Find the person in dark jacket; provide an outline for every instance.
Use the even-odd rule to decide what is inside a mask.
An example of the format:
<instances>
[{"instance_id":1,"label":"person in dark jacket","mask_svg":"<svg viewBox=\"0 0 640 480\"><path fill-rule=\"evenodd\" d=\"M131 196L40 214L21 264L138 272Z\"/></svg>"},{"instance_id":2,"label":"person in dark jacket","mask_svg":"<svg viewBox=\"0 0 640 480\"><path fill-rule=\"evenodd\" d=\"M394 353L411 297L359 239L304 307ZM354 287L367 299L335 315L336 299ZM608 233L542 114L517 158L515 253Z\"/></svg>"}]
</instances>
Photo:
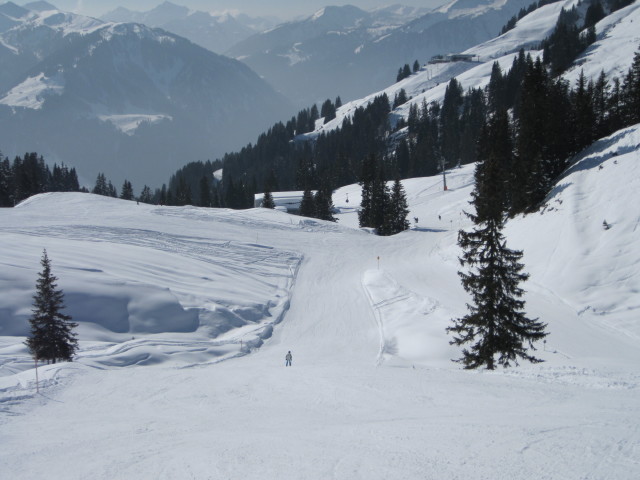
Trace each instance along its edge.
<instances>
[{"instance_id":1,"label":"person in dark jacket","mask_svg":"<svg viewBox=\"0 0 640 480\"><path fill-rule=\"evenodd\" d=\"M285 366L291 366L292 362L292 356L291 351L288 351L288 352L285 357Z\"/></svg>"}]
</instances>

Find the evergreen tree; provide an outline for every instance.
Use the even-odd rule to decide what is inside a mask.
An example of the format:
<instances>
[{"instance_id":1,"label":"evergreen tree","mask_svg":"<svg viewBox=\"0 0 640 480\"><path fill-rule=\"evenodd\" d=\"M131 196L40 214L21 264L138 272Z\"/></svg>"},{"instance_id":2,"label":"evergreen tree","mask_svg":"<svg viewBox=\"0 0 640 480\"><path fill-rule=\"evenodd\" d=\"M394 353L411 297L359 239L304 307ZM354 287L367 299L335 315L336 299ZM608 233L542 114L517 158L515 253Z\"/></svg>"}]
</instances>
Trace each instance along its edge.
<instances>
[{"instance_id":1,"label":"evergreen tree","mask_svg":"<svg viewBox=\"0 0 640 480\"><path fill-rule=\"evenodd\" d=\"M333 191L331 187L330 179L328 175L323 175L321 179L320 185L314 197L315 213L315 218L334 222L338 220L333 215L334 203L333 205L332 196Z\"/></svg>"},{"instance_id":2,"label":"evergreen tree","mask_svg":"<svg viewBox=\"0 0 640 480\"><path fill-rule=\"evenodd\" d=\"M475 224L473 232L460 231L458 242L463 251L460 261L463 266L469 266L469 272L459 272L464 289L471 294L473 303L467 305L469 312L465 317L454 320L454 325L446 329L455 338L449 343L460 346L471 343L470 348L464 348L462 357L455 361L462 363L467 370L484 366L492 371L497 364L507 367L521 359L536 363L542 361L528 353L527 346L535 350L532 343L542 339L548 334L544 331L546 324L527 318L523 310L525 303L521 298L524 292L518 285L528 279L528 274L521 272L524 266L520 263L522 252L508 249L502 231L504 224L504 191L505 173L502 166L510 160L503 155L510 155L509 149L500 148L484 151L477 165L475 175L476 186L471 199L477 213L468 215ZM506 113L493 118L483 133L493 138L509 138Z\"/></svg>"},{"instance_id":3,"label":"evergreen tree","mask_svg":"<svg viewBox=\"0 0 640 480\"><path fill-rule=\"evenodd\" d=\"M64 294L62 290L57 288L57 278L51 273L51 264L45 249L41 260L42 270L36 283L36 293L34 297L34 304L33 313L29 320L31 327L31 333L25 342L31 354L37 359L55 363L58 360L71 361L78 347L76 335L72 330L78 325L72 322L70 316L63 313L64 305L63 300Z\"/></svg>"},{"instance_id":4,"label":"evergreen tree","mask_svg":"<svg viewBox=\"0 0 640 480\"><path fill-rule=\"evenodd\" d=\"M593 85L590 81L588 85L583 71L581 71L577 84L572 96L573 124L573 128L575 132L574 139L574 151L577 152L589 145L596 139L596 131L597 125L593 102Z\"/></svg>"},{"instance_id":5,"label":"evergreen tree","mask_svg":"<svg viewBox=\"0 0 640 480\"><path fill-rule=\"evenodd\" d=\"M545 146L548 141L548 109L552 106L549 98L550 82L546 70L538 58L535 62L528 55L526 72L524 76L521 92L516 109L518 117L518 133L516 147L517 154L509 183L512 199L510 214L513 215L526 211L543 199L547 192L551 180L545 176L544 162L549 159L545 157Z\"/></svg>"},{"instance_id":6,"label":"evergreen tree","mask_svg":"<svg viewBox=\"0 0 640 480\"><path fill-rule=\"evenodd\" d=\"M159 191L158 198L158 203L161 205L168 205L168 193L166 185L164 183Z\"/></svg>"},{"instance_id":7,"label":"evergreen tree","mask_svg":"<svg viewBox=\"0 0 640 480\"><path fill-rule=\"evenodd\" d=\"M420 65L417 59L416 59L413 65L413 73L415 73L419 71L420 69Z\"/></svg>"},{"instance_id":8,"label":"evergreen tree","mask_svg":"<svg viewBox=\"0 0 640 480\"><path fill-rule=\"evenodd\" d=\"M212 207L211 188L208 177L206 175L202 175L199 186L200 196L199 206L206 207Z\"/></svg>"},{"instance_id":9,"label":"evergreen tree","mask_svg":"<svg viewBox=\"0 0 640 480\"><path fill-rule=\"evenodd\" d=\"M452 78L446 88L441 110L440 112L441 150L447 167L457 165L460 159L460 138L461 134L460 121L461 108L463 104L463 92L462 87L456 78Z\"/></svg>"},{"instance_id":10,"label":"evergreen tree","mask_svg":"<svg viewBox=\"0 0 640 480\"><path fill-rule=\"evenodd\" d=\"M275 203L272 194L269 190L265 190L264 194L261 207L264 208L275 209Z\"/></svg>"},{"instance_id":11,"label":"evergreen tree","mask_svg":"<svg viewBox=\"0 0 640 480\"><path fill-rule=\"evenodd\" d=\"M192 199L191 190L184 177L184 176L180 175L178 179L178 184L175 192L174 203L177 206L193 205Z\"/></svg>"},{"instance_id":12,"label":"evergreen tree","mask_svg":"<svg viewBox=\"0 0 640 480\"><path fill-rule=\"evenodd\" d=\"M373 204L373 190L376 173L376 161L374 153L363 158L359 184L361 185L361 204L358 213L360 227L373 227L373 216L372 212Z\"/></svg>"},{"instance_id":13,"label":"evergreen tree","mask_svg":"<svg viewBox=\"0 0 640 480\"><path fill-rule=\"evenodd\" d=\"M315 217L315 206L313 194L309 188L306 188L303 193L303 195L300 206L299 215L307 217Z\"/></svg>"},{"instance_id":14,"label":"evergreen tree","mask_svg":"<svg viewBox=\"0 0 640 480\"><path fill-rule=\"evenodd\" d=\"M116 188L113 185L110 180L109 180L107 184L107 196L114 197L112 198L117 198L118 196Z\"/></svg>"},{"instance_id":15,"label":"evergreen tree","mask_svg":"<svg viewBox=\"0 0 640 480\"><path fill-rule=\"evenodd\" d=\"M134 195L133 188L131 182L125 179L122 187L121 192L120 198L126 200L134 200L135 196Z\"/></svg>"},{"instance_id":16,"label":"evergreen tree","mask_svg":"<svg viewBox=\"0 0 640 480\"><path fill-rule=\"evenodd\" d=\"M506 94L506 82L499 64L498 62L493 62L490 80L487 89L487 105L489 112L494 113L499 110L508 108Z\"/></svg>"},{"instance_id":17,"label":"evergreen tree","mask_svg":"<svg viewBox=\"0 0 640 480\"><path fill-rule=\"evenodd\" d=\"M391 235L399 233L408 229L410 224L407 218L409 211L404 188L398 177L396 179L391 190L389 202L389 208L387 209L385 227L386 234Z\"/></svg>"},{"instance_id":18,"label":"evergreen tree","mask_svg":"<svg viewBox=\"0 0 640 480\"><path fill-rule=\"evenodd\" d=\"M146 185L144 185L139 198L138 200L143 203L150 204L154 203L153 202L153 198L151 192L151 188Z\"/></svg>"},{"instance_id":19,"label":"evergreen tree","mask_svg":"<svg viewBox=\"0 0 640 480\"><path fill-rule=\"evenodd\" d=\"M606 14L600 2L597 0L591 3L587 9L585 16L584 22L583 29L587 29L591 27L595 26L595 24L606 16Z\"/></svg>"},{"instance_id":20,"label":"evergreen tree","mask_svg":"<svg viewBox=\"0 0 640 480\"><path fill-rule=\"evenodd\" d=\"M324 117L324 124L336 118L336 108L329 98L321 105L320 117Z\"/></svg>"},{"instance_id":21,"label":"evergreen tree","mask_svg":"<svg viewBox=\"0 0 640 480\"><path fill-rule=\"evenodd\" d=\"M403 88L395 95L392 107L394 109L401 105L402 105L408 101L408 98L406 92L404 88Z\"/></svg>"},{"instance_id":22,"label":"evergreen tree","mask_svg":"<svg viewBox=\"0 0 640 480\"><path fill-rule=\"evenodd\" d=\"M103 173L99 173L97 177L95 185L92 191L92 193L99 195L108 196L109 192L105 175Z\"/></svg>"},{"instance_id":23,"label":"evergreen tree","mask_svg":"<svg viewBox=\"0 0 640 480\"><path fill-rule=\"evenodd\" d=\"M479 135L487 114L486 103L484 94L481 89L473 89L468 91L463 100L462 114L460 120L460 126L461 130L459 159L461 164L467 164L475 162L477 158L476 152L476 148Z\"/></svg>"},{"instance_id":24,"label":"evergreen tree","mask_svg":"<svg viewBox=\"0 0 640 480\"><path fill-rule=\"evenodd\" d=\"M631 125L640 122L640 51L637 51L634 55L633 61L628 73L625 78L623 87L624 117L625 125Z\"/></svg>"},{"instance_id":25,"label":"evergreen tree","mask_svg":"<svg viewBox=\"0 0 640 480\"><path fill-rule=\"evenodd\" d=\"M0 157L0 207L13 207L13 194L12 190L13 182L13 177L10 163L8 159Z\"/></svg>"}]
</instances>

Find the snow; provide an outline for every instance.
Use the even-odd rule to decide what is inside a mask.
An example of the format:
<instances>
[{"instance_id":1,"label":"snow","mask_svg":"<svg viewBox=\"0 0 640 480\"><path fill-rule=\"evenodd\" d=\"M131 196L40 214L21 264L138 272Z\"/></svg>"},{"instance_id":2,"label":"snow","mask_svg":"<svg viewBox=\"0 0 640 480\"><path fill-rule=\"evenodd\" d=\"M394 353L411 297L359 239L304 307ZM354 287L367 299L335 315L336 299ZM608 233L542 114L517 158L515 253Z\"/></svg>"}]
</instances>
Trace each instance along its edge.
<instances>
[{"instance_id":1,"label":"snow","mask_svg":"<svg viewBox=\"0 0 640 480\"><path fill-rule=\"evenodd\" d=\"M627 74L633 60L634 55L640 48L640 32L638 28L640 21L640 2L636 2L608 16L596 24L597 41L577 60L574 67L562 76L571 81L573 86L583 70L586 77L596 79L603 70L608 79L615 77L622 78Z\"/></svg>"},{"instance_id":2,"label":"snow","mask_svg":"<svg viewBox=\"0 0 640 480\"><path fill-rule=\"evenodd\" d=\"M378 237L357 228L358 185L349 185L334 192L338 225L264 209L241 211L187 207L159 207L86 194L46 194L32 197L14 209L0 210L0 413L0 462L3 474L13 479L53 478L140 479L204 478L247 479L284 478L326 479L491 478L631 479L640 477L640 414L639 229L640 124L601 140L577 157L540 212L511 220L505 230L509 247L524 249L527 313L548 323L549 336L536 353L546 362L493 371L465 371L450 360L461 354L444 330L451 320L465 314L468 298L458 279L457 230L470 227L465 215L473 186L473 165L447 171L447 192L440 177L403 180L410 207L411 230L392 237ZM46 247L68 307L80 325L80 352L75 362L38 367L40 391L36 394L33 364L22 344L42 249ZM284 368L284 355L293 352L293 367Z\"/></svg>"},{"instance_id":3,"label":"snow","mask_svg":"<svg viewBox=\"0 0 640 480\"><path fill-rule=\"evenodd\" d=\"M158 123L164 120L170 120L173 118L169 115L159 114L124 114L122 115L98 115L98 118L103 121L107 121L113 124L120 131L128 135L134 135L136 130L141 124L146 123L151 124Z\"/></svg>"},{"instance_id":4,"label":"snow","mask_svg":"<svg viewBox=\"0 0 640 480\"><path fill-rule=\"evenodd\" d=\"M460 53L476 55L480 62L458 62L423 65L420 71L380 91L346 103L336 111L336 118L320 126L313 132L303 135L308 139L340 127L346 118L351 118L356 108L365 107L376 97L386 93L390 103L403 88L410 100L392 112L395 119L402 117L407 119L411 105L421 106L423 102L442 101L449 80L454 77L461 83L464 90L486 86L489 82L492 64L497 61L505 72L510 69L514 55L523 49L534 58L542 55L539 45L554 29L561 9L571 9L579 0L565 0L538 8L518 21L515 28L502 35ZM608 80L626 75L640 44L637 26L640 22L640 2L636 2L608 16L596 25L597 39L563 76L574 85L582 70L587 78L595 80L603 70ZM442 13L448 13L457 1L439 8Z\"/></svg>"},{"instance_id":5,"label":"snow","mask_svg":"<svg viewBox=\"0 0 640 480\"><path fill-rule=\"evenodd\" d=\"M65 84L64 77L61 72L52 77L47 77L43 72L37 75L29 78L20 84L11 89L4 97L0 98L0 104L4 104L13 107L20 107L32 109L41 109L48 95L63 95Z\"/></svg>"}]
</instances>

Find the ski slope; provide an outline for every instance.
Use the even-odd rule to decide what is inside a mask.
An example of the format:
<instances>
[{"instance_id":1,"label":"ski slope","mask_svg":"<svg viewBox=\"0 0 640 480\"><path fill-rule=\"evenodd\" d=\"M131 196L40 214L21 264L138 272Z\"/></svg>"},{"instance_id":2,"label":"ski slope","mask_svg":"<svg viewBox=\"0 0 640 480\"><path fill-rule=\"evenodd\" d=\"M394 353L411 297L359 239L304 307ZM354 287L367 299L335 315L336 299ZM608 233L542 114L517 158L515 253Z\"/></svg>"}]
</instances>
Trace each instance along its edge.
<instances>
[{"instance_id":1,"label":"ski slope","mask_svg":"<svg viewBox=\"0 0 640 480\"><path fill-rule=\"evenodd\" d=\"M0 467L3 478L269 479L273 478L328 479L634 479L640 477L640 321L640 218L638 212L640 165L640 125L601 140L582 153L551 194L542 212L511 220L506 229L509 246L525 251L527 313L548 323L549 336L536 353L546 362L493 371L465 371L450 360L461 355L444 331L451 319L466 314L467 295L459 284L457 230L470 227L465 215L473 186L473 166L447 171L448 191L443 191L441 177L405 179L412 229L392 237L377 237L357 228L358 185L344 187L333 194L340 222L334 224L263 209L240 211L152 206L86 194L47 194L33 197L15 208L0 210ZM80 351L75 362L39 367L39 393L31 360L23 344L42 248L46 248L71 312L79 323ZM293 352L293 367L284 368L284 355Z\"/></svg>"}]
</instances>

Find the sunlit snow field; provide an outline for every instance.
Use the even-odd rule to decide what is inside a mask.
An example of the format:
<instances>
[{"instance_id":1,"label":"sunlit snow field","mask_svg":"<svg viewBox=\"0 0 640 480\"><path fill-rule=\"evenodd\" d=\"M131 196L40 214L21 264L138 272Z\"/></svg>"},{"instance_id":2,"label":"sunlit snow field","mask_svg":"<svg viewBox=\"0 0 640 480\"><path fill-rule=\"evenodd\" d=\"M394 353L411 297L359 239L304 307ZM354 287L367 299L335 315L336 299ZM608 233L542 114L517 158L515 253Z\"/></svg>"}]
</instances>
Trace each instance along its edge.
<instances>
[{"instance_id":1,"label":"sunlit snow field","mask_svg":"<svg viewBox=\"0 0 640 480\"><path fill-rule=\"evenodd\" d=\"M333 194L340 222L334 224L264 209L243 211L152 206L86 194L45 194L0 212L0 478L18 479L53 478L82 479L276 479L634 479L640 477L640 212L640 126L619 132L589 148L556 187L541 212L509 221L506 230L508 245L525 251L527 314L548 323L549 336L536 353L546 362L497 371L465 371L450 360L461 354L444 331L451 320L465 314L468 297L459 284L457 230L471 226L462 212L469 209L474 166L447 171L448 192L443 190L441 177L409 179L403 182L410 206L411 230L392 237L380 238L357 228L358 185L341 188ZM65 295L67 310L79 324L80 351L75 362L39 367L39 394L32 361L23 345L42 249L46 248ZM284 368L284 355L293 352L293 367Z\"/></svg>"}]
</instances>

